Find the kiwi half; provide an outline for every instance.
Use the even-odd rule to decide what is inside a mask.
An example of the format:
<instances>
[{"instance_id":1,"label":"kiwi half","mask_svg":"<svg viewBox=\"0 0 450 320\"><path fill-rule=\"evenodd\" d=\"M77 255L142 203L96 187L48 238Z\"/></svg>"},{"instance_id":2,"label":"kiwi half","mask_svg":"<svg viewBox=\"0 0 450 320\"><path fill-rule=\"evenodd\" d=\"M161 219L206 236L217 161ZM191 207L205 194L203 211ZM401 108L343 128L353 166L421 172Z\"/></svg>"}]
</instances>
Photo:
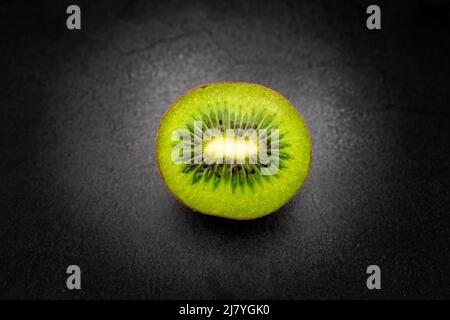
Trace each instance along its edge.
<instances>
[{"instance_id":1,"label":"kiwi half","mask_svg":"<svg viewBox=\"0 0 450 320\"><path fill-rule=\"evenodd\" d=\"M285 97L273 90L257 84L245 83L224 83L207 84L196 88L179 98L165 114L161 120L157 136L156 158L161 177L175 197L194 210L205 214L240 220L254 219L272 213L288 202L300 190L308 175L311 162L312 144L308 128L302 117Z\"/></svg>"}]
</instances>

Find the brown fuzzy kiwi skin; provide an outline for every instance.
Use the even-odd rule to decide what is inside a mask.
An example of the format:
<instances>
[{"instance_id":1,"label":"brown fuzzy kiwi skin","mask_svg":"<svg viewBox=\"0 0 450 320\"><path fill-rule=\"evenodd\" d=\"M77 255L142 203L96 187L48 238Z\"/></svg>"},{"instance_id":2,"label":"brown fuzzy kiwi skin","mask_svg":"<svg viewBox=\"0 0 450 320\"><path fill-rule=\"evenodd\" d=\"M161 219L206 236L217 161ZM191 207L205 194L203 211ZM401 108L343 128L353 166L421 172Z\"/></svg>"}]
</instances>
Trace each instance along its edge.
<instances>
[{"instance_id":1,"label":"brown fuzzy kiwi skin","mask_svg":"<svg viewBox=\"0 0 450 320\"><path fill-rule=\"evenodd\" d=\"M219 217L231 220L246 221L252 220L256 220L277 212L279 209L291 201L300 191L308 180L313 159L313 142L311 134L307 123L304 119L302 115L293 105L289 100L276 90L266 87L260 84L255 83L243 82L214 82L200 85L190 90L176 100L164 113L159 122L158 128L156 136L156 146L155 153L158 172L161 178L166 189L181 203L195 212L199 212L203 214L208 215ZM296 193L285 203L273 211L258 217L254 218L232 218L214 214L210 213L202 212L190 206L185 203L175 194L169 189L166 183L160 167L158 155L158 140L160 128L162 123L165 118L171 111L174 106L182 99L186 96L198 90L204 89L210 86L223 85L223 84L246 85L255 85L272 92L279 96L288 101L291 108L295 110L305 125L310 141L311 148L309 166L307 172L306 178L302 185Z\"/></svg>"}]
</instances>

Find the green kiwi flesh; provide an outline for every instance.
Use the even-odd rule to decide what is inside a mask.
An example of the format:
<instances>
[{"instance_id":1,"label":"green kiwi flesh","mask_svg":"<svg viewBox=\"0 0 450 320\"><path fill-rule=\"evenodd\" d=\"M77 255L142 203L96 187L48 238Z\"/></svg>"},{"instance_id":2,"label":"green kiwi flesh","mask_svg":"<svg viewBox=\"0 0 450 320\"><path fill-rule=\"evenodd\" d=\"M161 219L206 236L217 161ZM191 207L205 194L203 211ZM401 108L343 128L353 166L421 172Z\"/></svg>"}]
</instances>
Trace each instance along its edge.
<instances>
[{"instance_id":1,"label":"green kiwi flesh","mask_svg":"<svg viewBox=\"0 0 450 320\"><path fill-rule=\"evenodd\" d=\"M245 220L258 218L274 212L289 201L300 189L307 178L311 163L312 145L308 127L299 112L278 92L260 85L248 83L228 83L224 82L205 85L196 88L182 96L165 114L161 120L157 136L156 158L160 174L167 187L179 200L192 209L201 213L232 219ZM272 162L250 159L250 154L259 155L262 147L270 159L276 159L276 167ZM249 135L243 136L244 132L259 132L257 141L249 142ZM212 162L207 160L208 154L224 156L223 161ZM211 131L215 132L215 136L205 139L205 133ZM201 145L201 153L195 153L195 145ZM174 161L174 153L181 156L182 161ZM236 135L228 140L229 130ZM173 133L182 131L183 135ZM239 154L238 149L243 151Z\"/></svg>"}]
</instances>

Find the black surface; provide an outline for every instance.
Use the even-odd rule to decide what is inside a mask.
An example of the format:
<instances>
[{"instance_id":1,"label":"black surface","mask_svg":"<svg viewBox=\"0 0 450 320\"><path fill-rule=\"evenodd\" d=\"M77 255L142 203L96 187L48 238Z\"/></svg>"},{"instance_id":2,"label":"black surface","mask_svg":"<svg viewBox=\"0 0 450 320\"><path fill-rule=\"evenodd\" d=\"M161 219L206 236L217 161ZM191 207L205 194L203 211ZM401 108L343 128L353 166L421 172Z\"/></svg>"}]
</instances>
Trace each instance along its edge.
<instances>
[{"instance_id":1,"label":"black surface","mask_svg":"<svg viewBox=\"0 0 450 320\"><path fill-rule=\"evenodd\" d=\"M65 26L67 1L5 1L0 4L0 149L0 298L242 298L246 299L355 298L450 298L450 92L449 7L446 1L376 1L382 9L382 30L370 32L365 26L367 1L307 1L299 2L231 1L169 1L157 3L145 1L77 1L82 10L82 31L68 31ZM164 187L158 175L154 155L155 137L160 116L180 95L199 84L218 81L253 81L278 90L296 105L309 124L314 142L314 156L310 178L299 195L279 212L252 222L229 221L195 214L174 200ZM365 268L374 263L382 268L382 291L367 291ZM82 291L68 291L65 285L66 269L72 263L82 268Z\"/></svg>"}]
</instances>

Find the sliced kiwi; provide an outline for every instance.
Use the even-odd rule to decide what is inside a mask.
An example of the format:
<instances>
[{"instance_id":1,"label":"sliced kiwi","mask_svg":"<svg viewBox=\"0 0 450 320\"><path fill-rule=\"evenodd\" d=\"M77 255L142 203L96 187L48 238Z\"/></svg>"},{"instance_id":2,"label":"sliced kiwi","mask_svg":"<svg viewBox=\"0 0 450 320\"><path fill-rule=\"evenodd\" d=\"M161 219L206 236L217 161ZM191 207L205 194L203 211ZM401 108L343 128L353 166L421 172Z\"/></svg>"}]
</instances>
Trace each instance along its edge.
<instances>
[{"instance_id":1,"label":"sliced kiwi","mask_svg":"<svg viewBox=\"0 0 450 320\"><path fill-rule=\"evenodd\" d=\"M158 132L156 149L158 167L163 180L175 197L194 210L206 214L239 220L254 219L272 213L288 202L300 190L308 175L311 162L312 144L308 128L301 116L288 100L277 92L257 84L243 83L214 83L195 88L177 100L162 118Z\"/></svg>"}]
</instances>

